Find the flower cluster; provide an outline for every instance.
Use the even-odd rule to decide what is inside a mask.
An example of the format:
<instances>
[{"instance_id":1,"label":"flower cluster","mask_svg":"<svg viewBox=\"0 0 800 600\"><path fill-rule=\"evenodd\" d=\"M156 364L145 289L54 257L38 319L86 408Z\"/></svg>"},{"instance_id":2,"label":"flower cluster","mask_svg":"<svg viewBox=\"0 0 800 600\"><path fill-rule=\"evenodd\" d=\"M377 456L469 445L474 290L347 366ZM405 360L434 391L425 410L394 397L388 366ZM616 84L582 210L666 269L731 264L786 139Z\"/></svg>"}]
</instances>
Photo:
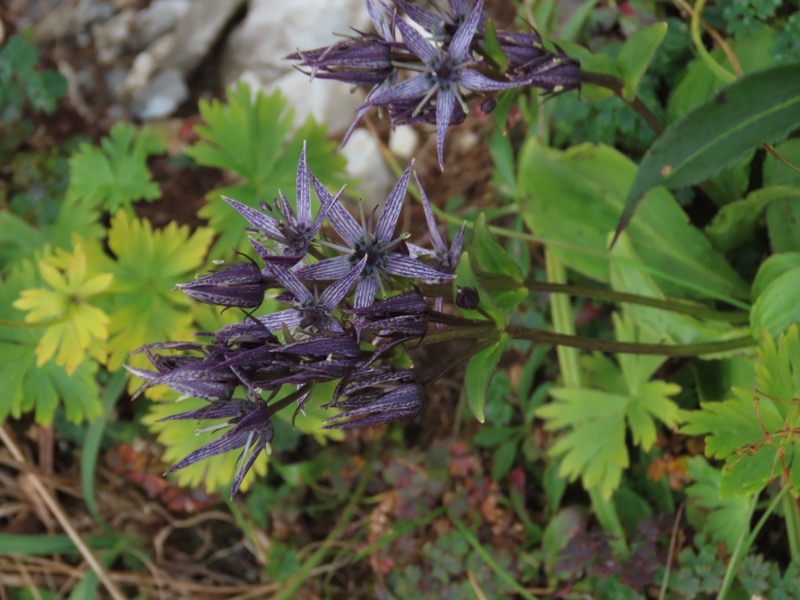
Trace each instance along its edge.
<instances>
[{"instance_id":1,"label":"flower cluster","mask_svg":"<svg viewBox=\"0 0 800 600\"><path fill-rule=\"evenodd\" d=\"M314 77L370 87L364 103L357 111L356 119L345 137L345 142L370 107L385 108L393 124L436 123L438 162L443 170L444 136L449 125L460 123L468 112L466 92L494 92L511 88L534 86L553 94L579 87L579 62L561 53L546 51L537 32L496 31L490 44L486 38L486 13L480 0L470 10L468 0L449 0L450 12L446 12L433 3L433 10L424 9L404 0L394 0L394 4L409 18L404 20L395 9L374 0L365 0L377 33L349 37L331 46L292 54L287 57ZM489 52L490 45L496 47L502 55Z\"/></svg>"},{"instance_id":2,"label":"flower cluster","mask_svg":"<svg viewBox=\"0 0 800 600\"><path fill-rule=\"evenodd\" d=\"M236 492L260 452L269 450L273 432L271 418L277 411L296 402L301 411L315 383L340 380L328 407L342 411L326 421L327 429L376 424L414 416L423 408L423 389L413 368L397 368L391 364L391 351L401 345L424 338L432 310L416 284L445 282L453 278L463 239L463 227L450 247L437 229L426 195L422 195L432 250L405 242L409 236L395 232L411 173L410 163L376 217L355 219L340 202L343 189L333 196L307 168L305 146L297 168L296 212L281 193L274 206L262 204L262 211L225 197L225 201L249 222L250 243L257 258L227 267L175 287L195 300L215 305L247 309L241 322L223 327L217 332L198 334L203 341L154 343L135 351L147 355L152 369L128 367L129 371L144 380L136 395L154 386L166 385L180 394L206 400L206 406L169 419L221 421L199 432L229 429L173 466L172 471L224 452L242 448L232 493ZM288 308L258 317L252 314L270 290ZM319 200L320 210L312 217L311 188ZM323 225L327 221L339 239L330 239L324 234Z\"/></svg>"}]
</instances>

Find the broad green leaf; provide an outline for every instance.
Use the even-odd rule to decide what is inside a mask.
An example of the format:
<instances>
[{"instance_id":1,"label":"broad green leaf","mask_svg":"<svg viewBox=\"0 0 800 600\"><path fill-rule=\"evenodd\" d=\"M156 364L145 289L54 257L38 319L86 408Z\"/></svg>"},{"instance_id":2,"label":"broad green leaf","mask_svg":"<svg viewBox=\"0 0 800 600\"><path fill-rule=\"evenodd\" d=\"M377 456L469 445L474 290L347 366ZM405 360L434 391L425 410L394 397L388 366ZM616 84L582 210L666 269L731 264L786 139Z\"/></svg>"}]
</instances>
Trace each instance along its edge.
<instances>
[{"instance_id":1,"label":"broad green leaf","mask_svg":"<svg viewBox=\"0 0 800 600\"><path fill-rule=\"evenodd\" d=\"M504 333L497 342L473 356L468 363L464 379L464 389L468 404L477 420L482 423L485 421L485 413L486 393L498 363L510 340L509 335Z\"/></svg>"},{"instance_id":2,"label":"broad green leaf","mask_svg":"<svg viewBox=\"0 0 800 600\"><path fill-rule=\"evenodd\" d=\"M68 421L76 423L92 419L102 412L95 378L98 365L92 360L86 359L69 375L64 367L51 361L37 367L36 348L42 334L41 329L4 327L0 336L0 379L3 383L5 392L0 398L0 423L8 417L19 418L25 413L33 411L36 422L45 425L51 423L57 407L63 404ZM12 269L3 280L0 286L0 319L10 322L23 324L24 313L12 307L12 301L19 296L20 291L41 285L41 280L33 264L25 260Z\"/></svg>"},{"instance_id":3,"label":"broad green leaf","mask_svg":"<svg viewBox=\"0 0 800 600\"><path fill-rule=\"evenodd\" d=\"M691 63L670 97L667 109L667 119L670 124L697 107L710 98L726 84L713 74L704 62L699 58ZM743 72L747 74L767 68L775 64L774 55L772 51L774 34L768 27L762 27L759 31L736 40L727 40L732 51L736 55ZM726 57L721 48L717 47L711 54L720 64L728 65Z\"/></svg>"},{"instance_id":4,"label":"broad green leaf","mask_svg":"<svg viewBox=\"0 0 800 600\"><path fill-rule=\"evenodd\" d=\"M623 45L615 61L624 83L623 96L626 101L632 101L636 96L638 86L652 59L653 55L663 40L667 32L667 22L660 22L640 30L629 37Z\"/></svg>"},{"instance_id":5,"label":"broad green leaf","mask_svg":"<svg viewBox=\"0 0 800 600\"><path fill-rule=\"evenodd\" d=\"M764 187L776 186L790 186L796 188L800 188L800 172L783 163L770 153L766 153L763 168L763 183ZM789 162L795 165L800 165L800 138L793 138L776 145L773 149Z\"/></svg>"},{"instance_id":6,"label":"broad green leaf","mask_svg":"<svg viewBox=\"0 0 800 600\"><path fill-rule=\"evenodd\" d=\"M165 148L162 135L145 127L138 132L134 126L124 123L117 123L112 128L108 136L102 140L99 148L86 143L81 144L77 153L70 158L70 183L66 197L71 201L89 200L97 202L106 210L112 213L121 207L127 207L135 200L152 200L161 196L158 184L153 181L147 166L147 156L164 152Z\"/></svg>"},{"instance_id":7,"label":"broad green leaf","mask_svg":"<svg viewBox=\"0 0 800 600\"><path fill-rule=\"evenodd\" d=\"M655 186L681 187L702 182L742 158L765 141L771 143L784 139L800 122L800 63L774 67L743 77L722 90L713 98L671 125L652 146L643 159L625 202L625 207L620 220L619 229L625 228L647 192Z\"/></svg>"},{"instance_id":8,"label":"broad green leaf","mask_svg":"<svg viewBox=\"0 0 800 600\"><path fill-rule=\"evenodd\" d=\"M767 226L771 245L773 252L779 252L800 251L800 189L794 196L779 199L769 205L766 214Z\"/></svg>"},{"instance_id":9,"label":"broad green leaf","mask_svg":"<svg viewBox=\"0 0 800 600\"><path fill-rule=\"evenodd\" d=\"M473 250L471 255L476 262L481 274L498 275L505 275L518 283L522 283L524 276L520 268L503 247L496 242L487 227L485 216L482 212L476 220L473 232Z\"/></svg>"},{"instance_id":10,"label":"broad green leaf","mask_svg":"<svg viewBox=\"0 0 800 600\"><path fill-rule=\"evenodd\" d=\"M486 22L483 46L489 57L498 65L500 72L504 72L508 65L508 58L505 54L497 38L493 21L489 18Z\"/></svg>"},{"instance_id":11,"label":"broad green leaf","mask_svg":"<svg viewBox=\"0 0 800 600\"><path fill-rule=\"evenodd\" d=\"M753 237L755 227L765 208L774 202L789 198L800 198L800 189L784 186L762 188L751 193L744 199L733 202L723 207L715 216L711 223L705 227L704 232L716 249L721 252L727 252L741 245Z\"/></svg>"},{"instance_id":12,"label":"broad green leaf","mask_svg":"<svg viewBox=\"0 0 800 600\"><path fill-rule=\"evenodd\" d=\"M545 147L537 139L530 139L523 148L519 163L519 186L523 195L520 210L528 226L537 234L549 240L548 250L555 254L569 267L599 281L609 282L609 261L616 260L608 251L608 234L614 230L628 190L635 175L635 164L615 150L602 145L582 144L563 152ZM748 298L749 287L711 246L702 233L688 223L685 213L665 189L651 191L637 218L627 230L634 250L641 259L636 264L654 276L665 294L678 297L719 297Z\"/></svg>"},{"instance_id":13,"label":"broad green leaf","mask_svg":"<svg viewBox=\"0 0 800 600\"><path fill-rule=\"evenodd\" d=\"M695 482L686 487L687 501L687 514L690 521L695 528L708 534L714 542L725 543L729 551L733 551L749 513L751 499L746 496L735 498L722 498L720 494L721 486L721 475L719 470L710 466L706 460L696 455L688 460L688 475Z\"/></svg>"},{"instance_id":14,"label":"broad green leaf","mask_svg":"<svg viewBox=\"0 0 800 600\"><path fill-rule=\"evenodd\" d=\"M764 288L753 305L750 314L750 322L753 335L757 337L765 330L774 335L786 330L790 325L800 323L800 265L779 275Z\"/></svg>"},{"instance_id":15,"label":"broad green leaf","mask_svg":"<svg viewBox=\"0 0 800 600\"><path fill-rule=\"evenodd\" d=\"M761 296L765 289L782 275L797 268L800 268L800 252L787 252L785 253L774 254L766 259L760 266L752 286L752 299L755 301Z\"/></svg>"},{"instance_id":16,"label":"broad green leaf","mask_svg":"<svg viewBox=\"0 0 800 600\"><path fill-rule=\"evenodd\" d=\"M93 247L92 264L103 271L113 273L114 279L108 291L114 294L109 304L110 327L108 368L113 371L120 367L131 351L146 343L175 340L189 340L193 338L191 302L185 295L172 289L176 283L191 280L204 265L204 260L214 234L209 228L199 228L191 235L188 226L179 226L173 222L163 229L155 230L147 220L131 219L121 210L112 219L107 242L114 257L109 257L97 242ZM138 355L131 358L131 365L147 367L146 357Z\"/></svg>"},{"instance_id":17,"label":"broad green leaf","mask_svg":"<svg viewBox=\"0 0 800 600\"><path fill-rule=\"evenodd\" d=\"M245 83L239 83L227 89L225 103L214 100L200 103L200 111L205 123L195 128L201 140L187 150L187 154L203 165L229 170L242 179L241 183L212 191L206 197L210 202L199 212L220 235L213 252L214 256L230 255L232 249L239 248L244 240L247 223L241 216L221 199L222 194L254 207L262 201L269 201L277 197L279 189L292 203L295 198L295 181L297 165L303 143L307 141L307 162L310 170L330 189L341 187L345 163L345 159L335 151L335 144L326 139L326 129L310 118L292 135L293 112L287 100L278 90L268 97L258 93L253 94Z\"/></svg>"},{"instance_id":18,"label":"broad green leaf","mask_svg":"<svg viewBox=\"0 0 800 600\"><path fill-rule=\"evenodd\" d=\"M622 303L626 314L632 315L638 327L647 333L649 339L659 342L668 342L685 344L726 340L746 336L749 332L748 326L735 327L725 321L702 320L692 316L634 304ZM611 286L616 290L664 300L666 297L654 280L648 273L636 267L637 257L634 252L627 234L623 233L612 251L612 255L629 259L625 261L613 261L610 266Z\"/></svg>"},{"instance_id":19,"label":"broad green leaf","mask_svg":"<svg viewBox=\"0 0 800 600\"><path fill-rule=\"evenodd\" d=\"M779 452L783 453L795 495L800 484L800 471L794 459L800 444L800 437L794 432L800 423L800 405L793 399L800 398L800 335L796 324L780 336L776 342L768 333L762 337L758 360L755 364L756 391L734 388L729 399L723 402L702 402L700 410L681 412L686 423L681 432L691 435L706 435L706 455L727 461L722 473L721 490L723 497L754 493L764 488L771 479L781 477L782 467ZM755 395L758 399L758 405L754 400Z\"/></svg>"}]
</instances>

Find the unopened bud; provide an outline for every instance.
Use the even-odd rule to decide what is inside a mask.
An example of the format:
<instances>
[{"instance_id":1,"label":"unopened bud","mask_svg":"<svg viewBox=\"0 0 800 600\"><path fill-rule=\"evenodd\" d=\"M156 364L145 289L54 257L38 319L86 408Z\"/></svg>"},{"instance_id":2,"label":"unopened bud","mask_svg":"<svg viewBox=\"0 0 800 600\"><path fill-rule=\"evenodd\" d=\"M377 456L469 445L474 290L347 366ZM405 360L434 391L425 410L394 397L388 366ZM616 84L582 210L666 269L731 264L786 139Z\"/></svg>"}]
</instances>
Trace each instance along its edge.
<instances>
[{"instance_id":1,"label":"unopened bud","mask_svg":"<svg viewBox=\"0 0 800 600\"><path fill-rule=\"evenodd\" d=\"M456 295L455 302L458 307L467 310L475 310L478 306L480 301L478 291L473 287L459 287Z\"/></svg>"}]
</instances>

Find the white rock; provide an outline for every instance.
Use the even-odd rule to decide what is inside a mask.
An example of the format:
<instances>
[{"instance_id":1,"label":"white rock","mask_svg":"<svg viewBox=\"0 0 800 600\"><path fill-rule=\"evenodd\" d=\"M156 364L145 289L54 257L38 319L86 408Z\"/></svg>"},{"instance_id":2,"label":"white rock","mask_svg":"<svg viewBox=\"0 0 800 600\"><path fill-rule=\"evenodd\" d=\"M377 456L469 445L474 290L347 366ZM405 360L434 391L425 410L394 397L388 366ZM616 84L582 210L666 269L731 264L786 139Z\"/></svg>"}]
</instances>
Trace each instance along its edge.
<instances>
[{"instance_id":1,"label":"white rock","mask_svg":"<svg viewBox=\"0 0 800 600\"><path fill-rule=\"evenodd\" d=\"M98 61L102 64L113 64L122 53L131 34L136 13L132 10L125 10L104 23L96 25L93 29L93 35L97 51Z\"/></svg>"},{"instance_id":2,"label":"white rock","mask_svg":"<svg viewBox=\"0 0 800 600\"><path fill-rule=\"evenodd\" d=\"M391 132L389 140L389 147L392 153L399 158L406 160L410 160L415 154L419 146L419 136L413 127L398 127Z\"/></svg>"},{"instance_id":3,"label":"white rock","mask_svg":"<svg viewBox=\"0 0 800 600\"><path fill-rule=\"evenodd\" d=\"M189 92L188 87L181 73L174 69L169 69L158 74L143 91L135 96L132 102L131 107L136 117L145 120L163 118L172 114L180 104L188 98Z\"/></svg>"},{"instance_id":4,"label":"white rock","mask_svg":"<svg viewBox=\"0 0 800 600\"><path fill-rule=\"evenodd\" d=\"M251 0L247 17L232 33L225 48L221 68L221 75L224 86L240 78L247 80L253 87L267 92L279 88L285 93L296 110L296 123L301 123L310 114L326 123L332 134L342 134L348 129L363 98L362 94L351 94L351 86L338 82L318 80L309 83L309 78L293 69L292 62L284 60L285 56L299 49L309 49L329 45L340 39L336 34L352 34L352 28L368 30L371 26L364 0L297 0L282 2L274 0Z\"/></svg>"},{"instance_id":5,"label":"white rock","mask_svg":"<svg viewBox=\"0 0 800 600\"><path fill-rule=\"evenodd\" d=\"M347 160L347 168L350 175L360 180L359 192L366 203L365 208L370 210L384 201L396 180L390 169L383 160L379 144L371 134L363 129L357 129L341 152Z\"/></svg>"},{"instance_id":6,"label":"white rock","mask_svg":"<svg viewBox=\"0 0 800 600\"><path fill-rule=\"evenodd\" d=\"M186 14L190 7L190 0L154 0L148 7L137 13L134 25L133 38L130 45L137 50L143 49L163 34L174 29L178 23Z\"/></svg>"},{"instance_id":7,"label":"white rock","mask_svg":"<svg viewBox=\"0 0 800 600\"><path fill-rule=\"evenodd\" d=\"M129 96L133 96L143 90L151 79L158 68L162 65L173 50L176 38L174 32L169 32L158 38L144 51L138 54L132 64L123 86L123 92Z\"/></svg>"},{"instance_id":8,"label":"white rock","mask_svg":"<svg viewBox=\"0 0 800 600\"><path fill-rule=\"evenodd\" d=\"M330 135L343 135L354 121L356 109L362 104L364 97L360 90L353 91L349 84L333 81L310 81L309 77L293 69L271 81L265 82L258 73L250 71L244 73L240 79L249 84L252 90L259 90L268 95L279 89L289 100L289 105L294 109L294 128L299 127L311 114L317 122L327 123Z\"/></svg>"}]
</instances>

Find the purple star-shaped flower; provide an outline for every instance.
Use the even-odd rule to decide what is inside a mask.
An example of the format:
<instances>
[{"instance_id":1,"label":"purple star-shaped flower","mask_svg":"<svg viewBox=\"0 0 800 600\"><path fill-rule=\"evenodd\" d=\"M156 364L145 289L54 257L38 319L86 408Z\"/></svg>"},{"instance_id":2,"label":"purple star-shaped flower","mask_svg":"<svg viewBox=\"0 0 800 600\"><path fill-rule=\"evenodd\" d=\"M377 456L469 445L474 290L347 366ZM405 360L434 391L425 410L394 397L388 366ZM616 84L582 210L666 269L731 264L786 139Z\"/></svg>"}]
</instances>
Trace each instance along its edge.
<instances>
[{"instance_id":1,"label":"purple star-shaped flower","mask_svg":"<svg viewBox=\"0 0 800 600\"><path fill-rule=\"evenodd\" d=\"M203 429L199 429L197 433L204 433L228 427L232 427L229 431L191 453L170 468L167 474L187 467L197 462L235 449L244 448L237 462L237 470L231 492L231 499L236 494L244 478L262 451L270 452L270 445L274 432L267 406L263 401L233 398L228 400L216 402L200 409L168 417L161 421L178 420L203 420L226 419L225 422Z\"/></svg>"},{"instance_id":2,"label":"purple star-shaped flower","mask_svg":"<svg viewBox=\"0 0 800 600\"><path fill-rule=\"evenodd\" d=\"M274 208L282 219L276 219L270 215L230 198L223 196L224 200L240 213L263 236L276 242L281 250L281 254L271 258L271 262L278 262L290 266L305 258L312 240L320 230L331 203L343 193L344 188L334 197L327 193L323 196L318 195L321 205L320 211L312 221L312 215L310 195L310 182L314 184L315 190L319 191L318 181L308 169L306 162L306 146L304 142L298 166L296 180L297 216L281 191L278 205ZM262 203L262 210L272 211L268 204Z\"/></svg>"},{"instance_id":3,"label":"purple star-shaped flower","mask_svg":"<svg viewBox=\"0 0 800 600\"><path fill-rule=\"evenodd\" d=\"M366 256L343 277L326 288L319 297L312 294L296 274L279 264L267 265L267 270L292 296L292 308L259 317L245 323L228 325L220 330L217 335L223 339L240 337L260 328L272 331L280 331L284 327L310 329L326 332L341 333L343 329L333 313L342 301L347 296L366 265Z\"/></svg>"},{"instance_id":4,"label":"purple star-shaped flower","mask_svg":"<svg viewBox=\"0 0 800 600\"><path fill-rule=\"evenodd\" d=\"M413 118L433 102L436 106L437 150L440 167L444 168L443 154L444 136L451 121L457 101L465 114L469 112L460 88L479 91L492 91L522 86L523 83L510 81L504 82L493 80L467 66L474 62L469 55L470 46L483 12L483 0L478 0L472 11L453 36L449 44L445 47L425 38L415 29L403 21L397 21L397 25L408 48L424 63L415 69L414 65L404 65L408 68L421 71L419 75L375 93L369 100L369 104L377 106L406 105L416 102L416 107L409 116Z\"/></svg>"},{"instance_id":5,"label":"purple star-shaped flower","mask_svg":"<svg viewBox=\"0 0 800 600\"><path fill-rule=\"evenodd\" d=\"M404 235L394 237L394 232L408 185L412 162L406 168L402 176L392 190L382 209L376 225L365 223L359 224L339 202L332 202L328 214L329 221L348 246L333 245L346 254L322 260L317 263L298 269L295 273L300 280L335 280L345 277L357 264L367 259L356 285L355 308L361 308L371 305L383 280L393 275L413 279L451 279L453 275L437 271L408 255Z\"/></svg>"}]
</instances>

